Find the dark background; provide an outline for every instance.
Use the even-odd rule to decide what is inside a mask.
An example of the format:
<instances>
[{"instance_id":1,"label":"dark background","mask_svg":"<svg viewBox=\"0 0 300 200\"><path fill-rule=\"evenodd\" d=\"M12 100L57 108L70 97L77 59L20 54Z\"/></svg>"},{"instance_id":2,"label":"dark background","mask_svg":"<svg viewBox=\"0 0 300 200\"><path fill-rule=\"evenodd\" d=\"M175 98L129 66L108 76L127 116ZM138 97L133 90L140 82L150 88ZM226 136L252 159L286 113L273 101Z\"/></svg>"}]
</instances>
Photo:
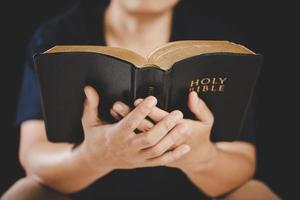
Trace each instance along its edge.
<instances>
[{"instance_id":1,"label":"dark background","mask_svg":"<svg viewBox=\"0 0 300 200\"><path fill-rule=\"evenodd\" d=\"M274 191L285 199L294 199L296 195L297 171L296 163L298 148L296 136L299 132L298 127L298 107L296 97L299 87L296 70L298 66L296 54L293 50L296 44L296 18L293 5L258 0L248 1L236 1L228 0L224 1L214 0L209 1L195 0L183 0L185 5L191 9L196 9L202 16L211 16L219 19L238 28L245 37L247 47L265 56L265 63L260 76L257 89L258 96L259 128L257 136L258 164L256 177L268 183ZM25 47L34 31L44 20L56 15L72 4L74 0L29 0L25 1L2 1L1 6L1 68L0 72L1 76L1 94L0 149L0 195L16 180L25 175L18 161L18 132L13 125L23 69Z\"/></svg>"}]
</instances>

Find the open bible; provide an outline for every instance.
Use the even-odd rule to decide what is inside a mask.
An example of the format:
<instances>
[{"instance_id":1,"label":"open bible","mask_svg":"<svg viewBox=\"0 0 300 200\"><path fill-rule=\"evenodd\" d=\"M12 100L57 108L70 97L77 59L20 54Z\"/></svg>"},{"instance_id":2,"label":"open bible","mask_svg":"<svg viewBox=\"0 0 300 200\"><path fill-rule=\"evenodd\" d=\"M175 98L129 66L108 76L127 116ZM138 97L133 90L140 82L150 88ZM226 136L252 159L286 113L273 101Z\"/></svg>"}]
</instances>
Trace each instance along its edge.
<instances>
[{"instance_id":1,"label":"open bible","mask_svg":"<svg viewBox=\"0 0 300 200\"><path fill-rule=\"evenodd\" d=\"M46 128L48 139L55 142L80 142L83 138L81 119L85 95L83 89L86 84L94 87L101 97L99 113L101 118L109 122L115 122L109 111L115 101L122 101L132 107L135 99L153 95L158 99L158 107L168 111L179 109L184 113L184 117L193 119L194 117L187 107L187 99L189 91L196 91L205 102L214 114L215 120L212 131L212 140L233 140L237 138L240 132L262 63L262 56L255 53L243 46L226 41L211 41L192 40L188 41L179 41L168 43L156 49L145 58L134 52L123 48L98 46L56 46L35 56L35 64L40 86L44 118L46 123Z\"/></svg>"}]
</instances>

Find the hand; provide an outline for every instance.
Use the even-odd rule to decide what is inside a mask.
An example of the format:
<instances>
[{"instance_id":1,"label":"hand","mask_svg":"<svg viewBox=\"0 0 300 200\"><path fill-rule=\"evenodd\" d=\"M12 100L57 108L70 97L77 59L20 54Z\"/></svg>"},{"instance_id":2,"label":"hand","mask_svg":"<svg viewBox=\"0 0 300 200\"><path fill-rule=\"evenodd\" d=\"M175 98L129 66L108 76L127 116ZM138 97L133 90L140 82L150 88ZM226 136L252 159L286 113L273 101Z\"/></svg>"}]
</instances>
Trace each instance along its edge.
<instances>
[{"instance_id":1,"label":"hand","mask_svg":"<svg viewBox=\"0 0 300 200\"><path fill-rule=\"evenodd\" d=\"M157 102L156 98L152 96L145 98L136 108L130 112L121 120L113 124L104 123L98 116L99 97L96 91L92 87L88 86L84 89L87 99L85 100L82 121L85 137L81 147L87 164L95 171L105 169L109 171L116 169L125 169L163 165L180 158L190 150L189 145L181 144L171 151L167 152L163 148L161 153L157 153L156 147L159 142L183 117L182 113L179 111L174 111L165 115L164 119L163 119L149 130L139 134L135 134L134 130L146 122L145 117L150 114ZM155 150L155 156L152 155Z\"/></svg>"},{"instance_id":2,"label":"hand","mask_svg":"<svg viewBox=\"0 0 300 200\"><path fill-rule=\"evenodd\" d=\"M216 152L215 146L210 140L210 136L211 130L214 120L214 118L211 112L204 102L204 101L199 98L196 92L190 92L188 100L188 107L195 116L197 120L183 119L177 122L176 126L160 141L159 145L161 149L167 149L162 146L170 146L171 143L173 148L183 144L187 144L191 147L191 151L185 156L171 163L166 164L169 166L180 168L184 170L190 170L195 168L195 166L201 168L205 164L206 164L212 159ZM139 127L139 131L144 131L154 126L154 123L158 123L170 114L169 113L157 107L154 107L148 116L152 119L153 123L148 120L143 122ZM113 106L111 110L111 114L117 119L121 119L122 117L126 117L128 112L130 111L129 107L125 104L118 101ZM141 99L137 99L134 104L137 106L144 101Z\"/></svg>"}]
</instances>

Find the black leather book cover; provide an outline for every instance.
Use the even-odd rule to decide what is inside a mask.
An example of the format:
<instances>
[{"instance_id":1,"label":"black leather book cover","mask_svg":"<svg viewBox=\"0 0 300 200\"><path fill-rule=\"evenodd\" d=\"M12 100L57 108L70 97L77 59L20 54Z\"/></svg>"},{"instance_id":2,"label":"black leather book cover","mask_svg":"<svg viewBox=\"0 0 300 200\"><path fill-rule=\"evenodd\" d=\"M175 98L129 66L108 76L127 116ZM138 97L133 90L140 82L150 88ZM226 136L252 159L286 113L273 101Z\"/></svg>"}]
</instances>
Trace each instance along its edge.
<instances>
[{"instance_id":1,"label":"black leather book cover","mask_svg":"<svg viewBox=\"0 0 300 200\"><path fill-rule=\"evenodd\" d=\"M109 122L114 122L114 119L110 116L109 111L115 101L120 100L131 106L136 98L154 95L158 100L158 106L168 111L179 109L184 113L185 118L195 118L187 107L187 99L189 91L195 90L204 100L215 116L215 121L212 132L212 140L233 140L238 137L253 91L262 62L262 56L256 54L218 53L209 53L191 57L177 62L168 70L163 70L156 66L137 68L132 64L117 58L103 54L87 52L69 52L67 53L53 53L39 54L35 56L36 69L39 81L45 122L48 139L55 142L80 142L83 138L83 132L81 122L83 103L85 97L83 89L86 84L93 86L99 94L101 99L99 109L101 118Z\"/></svg>"}]
</instances>

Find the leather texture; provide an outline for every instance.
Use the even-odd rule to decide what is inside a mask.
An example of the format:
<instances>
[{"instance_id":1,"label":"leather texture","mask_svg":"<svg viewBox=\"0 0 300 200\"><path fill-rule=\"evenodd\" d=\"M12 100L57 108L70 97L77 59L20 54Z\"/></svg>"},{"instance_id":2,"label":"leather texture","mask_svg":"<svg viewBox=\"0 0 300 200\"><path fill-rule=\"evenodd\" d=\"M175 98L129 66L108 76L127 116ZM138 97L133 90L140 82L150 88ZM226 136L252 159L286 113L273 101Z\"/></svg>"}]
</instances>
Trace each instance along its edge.
<instances>
[{"instance_id":1,"label":"leather texture","mask_svg":"<svg viewBox=\"0 0 300 200\"><path fill-rule=\"evenodd\" d=\"M83 138L81 120L84 97L83 87L87 84L94 86L101 97L99 110L101 118L109 122L114 122L114 119L110 116L109 111L114 102L118 100L132 106L134 99L153 95L157 97L159 107L169 111L176 109L181 110L186 118L194 118L187 106L187 99L191 84L195 90L199 90L198 94L203 99L214 114L215 120L212 132L212 139L216 141L230 141L236 139L240 132L260 69L262 65L262 55L256 55L229 53L213 53L194 56L175 63L171 69L166 71L154 66L138 68L132 64L117 58L97 53L77 52L70 52L66 53L57 53L39 54L35 56L35 64L40 86L43 107L43 111L48 139L54 142L80 142ZM210 91L202 91L205 84L208 89ZM221 87L222 79L226 80ZM200 85L198 89L196 82Z\"/></svg>"}]
</instances>

